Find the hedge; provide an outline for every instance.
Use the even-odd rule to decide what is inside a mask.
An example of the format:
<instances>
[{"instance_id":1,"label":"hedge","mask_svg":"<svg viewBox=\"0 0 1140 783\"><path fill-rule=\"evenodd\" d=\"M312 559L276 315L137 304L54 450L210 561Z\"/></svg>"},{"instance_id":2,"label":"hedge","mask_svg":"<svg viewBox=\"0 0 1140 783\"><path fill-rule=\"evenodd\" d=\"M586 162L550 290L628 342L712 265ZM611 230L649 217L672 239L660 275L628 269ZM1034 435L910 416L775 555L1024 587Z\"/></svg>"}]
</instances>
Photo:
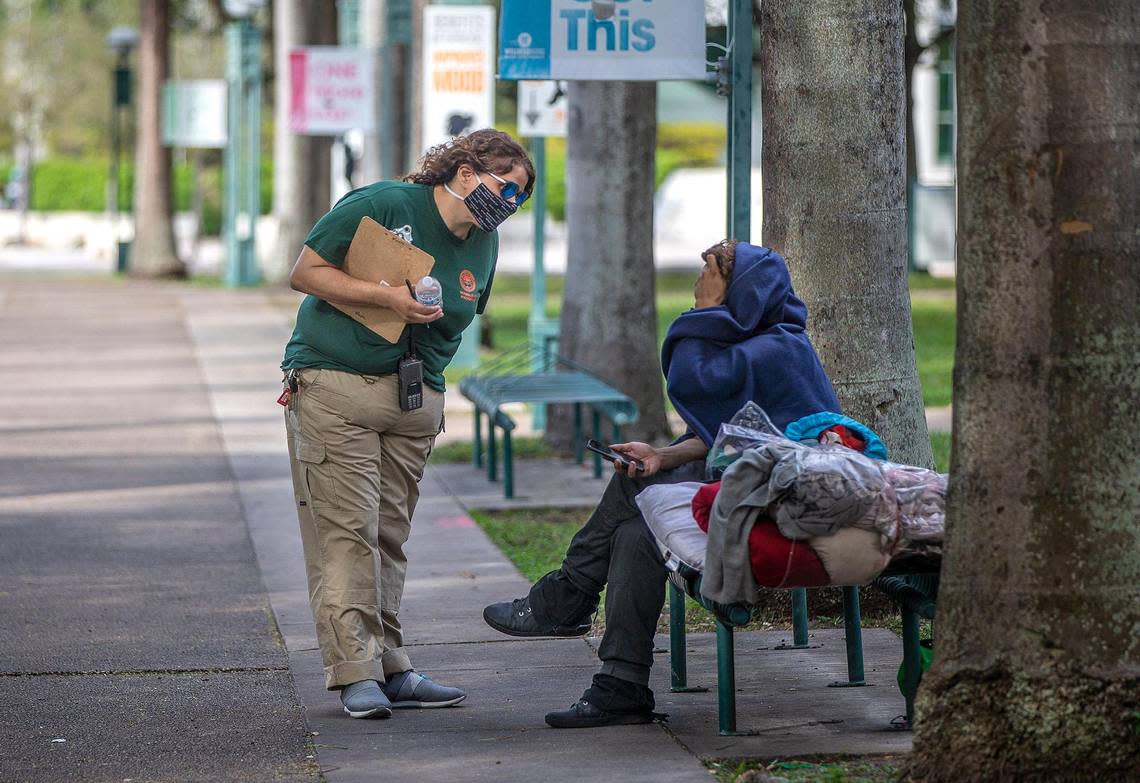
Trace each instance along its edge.
<instances>
[{"instance_id":1,"label":"hedge","mask_svg":"<svg viewBox=\"0 0 1140 783\"><path fill-rule=\"evenodd\" d=\"M47 158L38 162L34 167L30 206L31 210L48 212L69 211L101 212L106 208L106 191L109 168L108 159ZM218 165L204 167L200 174L203 208L203 234L218 234L221 228L222 172ZM173 169L173 198L175 211L189 211L192 207L192 186L191 169L188 164L176 164ZM124 162L120 168L119 210L130 211L132 207L134 174L133 163ZM260 201L262 214L269 214L272 202L272 160L262 160L260 176ZM11 167L5 167L0 174L0 183L6 183Z\"/></svg>"},{"instance_id":2,"label":"hedge","mask_svg":"<svg viewBox=\"0 0 1140 783\"><path fill-rule=\"evenodd\" d=\"M105 158L80 159L50 158L38 162L34 168L31 208L38 211L104 211L109 161ZM676 123L659 125L656 159L656 184L660 184L671 171L682 167L706 167L724 164L725 132L721 125L700 123ZM550 213L557 220L565 219L565 168L566 146L564 138L549 138L547 142L547 202ZM200 175L203 200L203 234L218 234L221 227L222 177L220 165L204 167ZM188 164L177 164L173 170L174 207L178 212L191 210L191 170ZM131 210L133 182L133 164L125 160L120 169L119 209L123 211ZM261 214L269 214L272 203L272 160L263 158L260 172ZM0 187L7 182L8 169L1 169ZM514 127L502 126L503 130L514 134Z\"/></svg>"}]
</instances>

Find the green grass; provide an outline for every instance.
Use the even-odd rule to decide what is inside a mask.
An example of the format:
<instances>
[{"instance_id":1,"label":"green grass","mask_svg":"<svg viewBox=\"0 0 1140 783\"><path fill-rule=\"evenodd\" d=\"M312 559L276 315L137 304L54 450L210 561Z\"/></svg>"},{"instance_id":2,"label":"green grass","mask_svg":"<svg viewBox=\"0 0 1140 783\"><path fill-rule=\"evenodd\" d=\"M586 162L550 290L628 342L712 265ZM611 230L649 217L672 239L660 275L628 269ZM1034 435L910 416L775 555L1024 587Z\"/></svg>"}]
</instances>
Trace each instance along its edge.
<instances>
[{"instance_id":1,"label":"green grass","mask_svg":"<svg viewBox=\"0 0 1140 783\"><path fill-rule=\"evenodd\" d=\"M924 272L911 272L908 276L908 283L911 291L924 290L953 291L956 285L955 278L938 277L934 277Z\"/></svg>"},{"instance_id":2,"label":"green grass","mask_svg":"<svg viewBox=\"0 0 1140 783\"><path fill-rule=\"evenodd\" d=\"M947 432L935 432L930 435L936 470L943 473L949 473L951 450L951 433Z\"/></svg>"},{"instance_id":3,"label":"green grass","mask_svg":"<svg viewBox=\"0 0 1140 783\"><path fill-rule=\"evenodd\" d=\"M493 512L472 510L471 515L492 540L530 581L535 581L548 572L559 567L571 538L579 528L587 513L581 509L566 509L550 508L538 510L514 510Z\"/></svg>"},{"instance_id":4,"label":"green grass","mask_svg":"<svg viewBox=\"0 0 1140 783\"><path fill-rule=\"evenodd\" d=\"M540 437L519 437L512 439L512 449L514 458L527 459L538 459L562 457L567 455L552 447ZM436 464L445 464L468 463L472 458L472 443L468 441L450 443L434 448L431 455L431 463Z\"/></svg>"},{"instance_id":5,"label":"green grass","mask_svg":"<svg viewBox=\"0 0 1140 783\"><path fill-rule=\"evenodd\" d=\"M730 760L706 762L706 765L720 783L733 783L744 773L752 769L764 770L774 777L782 778L794 783L886 783L895 781L898 777L902 760L900 756L863 757L810 761L803 760L785 761L746 761Z\"/></svg>"},{"instance_id":6,"label":"green grass","mask_svg":"<svg viewBox=\"0 0 1140 783\"><path fill-rule=\"evenodd\" d=\"M956 305L954 299L947 297L932 298L913 296L912 301L912 319L919 378L923 391L924 404L929 407L950 405L952 396L952 374L954 358L956 314Z\"/></svg>"},{"instance_id":7,"label":"green grass","mask_svg":"<svg viewBox=\"0 0 1140 783\"><path fill-rule=\"evenodd\" d=\"M910 276L912 295L912 316L917 364L925 406L932 407L950 405L955 337L956 305L952 292L954 281L915 273ZM492 349L484 349L484 360L527 343L527 320L530 310L529 288L530 275L503 274L496 276L491 303L487 312ZM668 327L677 316L692 306L692 289L695 273L671 271L657 274L658 341L663 341ZM547 281L547 313L556 318L560 312L563 281L562 276L548 276ZM450 369L445 373L448 384L453 385L470 371Z\"/></svg>"}]
</instances>

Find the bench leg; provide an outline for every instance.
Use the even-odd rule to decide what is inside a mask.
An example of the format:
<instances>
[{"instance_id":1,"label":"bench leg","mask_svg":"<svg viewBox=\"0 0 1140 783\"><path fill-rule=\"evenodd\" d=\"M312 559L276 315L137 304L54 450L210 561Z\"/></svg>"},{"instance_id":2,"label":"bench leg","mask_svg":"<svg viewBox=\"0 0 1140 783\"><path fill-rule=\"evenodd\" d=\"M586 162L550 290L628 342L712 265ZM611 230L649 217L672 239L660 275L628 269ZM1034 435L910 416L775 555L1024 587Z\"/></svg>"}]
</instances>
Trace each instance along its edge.
<instances>
[{"instance_id":1,"label":"bench leg","mask_svg":"<svg viewBox=\"0 0 1140 783\"><path fill-rule=\"evenodd\" d=\"M474 468L480 468L483 466L481 422L481 413L479 407L474 407L474 425L472 455L472 460Z\"/></svg>"},{"instance_id":2,"label":"bench leg","mask_svg":"<svg viewBox=\"0 0 1140 783\"><path fill-rule=\"evenodd\" d=\"M487 470L488 480L493 482L497 480L497 452L495 434L495 425L492 417L488 415L488 425Z\"/></svg>"},{"instance_id":3,"label":"bench leg","mask_svg":"<svg viewBox=\"0 0 1140 783\"><path fill-rule=\"evenodd\" d=\"M513 499L514 495L512 438L510 430L504 429L503 434L503 463L504 485L504 495L506 499Z\"/></svg>"},{"instance_id":4,"label":"bench leg","mask_svg":"<svg viewBox=\"0 0 1140 783\"><path fill-rule=\"evenodd\" d=\"M687 685L687 671L684 594L670 581L669 586L670 618L670 651L671 673L671 689L675 692L686 689Z\"/></svg>"},{"instance_id":5,"label":"bench leg","mask_svg":"<svg viewBox=\"0 0 1140 783\"><path fill-rule=\"evenodd\" d=\"M592 409L592 437L596 440L601 441L601 431L600 414L596 409ZM593 455L593 472L594 478L599 479L602 477L602 459L600 455L595 452Z\"/></svg>"},{"instance_id":6,"label":"bench leg","mask_svg":"<svg viewBox=\"0 0 1140 783\"><path fill-rule=\"evenodd\" d=\"M921 662L919 616L914 612L903 607L902 612L903 650L903 687L906 709L906 728L912 728L914 717L914 700L922 673Z\"/></svg>"},{"instance_id":7,"label":"bench leg","mask_svg":"<svg viewBox=\"0 0 1140 783\"><path fill-rule=\"evenodd\" d=\"M716 623L718 684L719 726L719 735L728 736L736 734L735 674L734 667L734 640L733 629L718 619Z\"/></svg>"},{"instance_id":8,"label":"bench leg","mask_svg":"<svg viewBox=\"0 0 1140 783\"><path fill-rule=\"evenodd\" d=\"M574 446L575 462L580 465L584 463L584 456L582 418L582 407L581 403L574 403Z\"/></svg>"},{"instance_id":9,"label":"bench leg","mask_svg":"<svg viewBox=\"0 0 1140 783\"><path fill-rule=\"evenodd\" d=\"M792 591L793 644L782 644L773 649L780 650L809 648L808 639L808 627L807 594L805 588L797 588Z\"/></svg>"},{"instance_id":10,"label":"bench leg","mask_svg":"<svg viewBox=\"0 0 1140 783\"><path fill-rule=\"evenodd\" d=\"M861 619L858 587L851 586L843 588L843 598L845 629L845 636L848 676L848 680L833 682L830 687L856 687L866 685L865 681L861 629Z\"/></svg>"},{"instance_id":11,"label":"bench leg","mask_svg":"<svg viewBox=\"0 0 1140 783\"><path fill-rule=\"evenodd\" d=\"M687 685L687 649L685 623L685 595L677 586L670 581L669 586L670 614L670 651L671 673L671 691L677 693L700 692L708 692L706 687L691 687Z\"/></svg>"}]
</instances>

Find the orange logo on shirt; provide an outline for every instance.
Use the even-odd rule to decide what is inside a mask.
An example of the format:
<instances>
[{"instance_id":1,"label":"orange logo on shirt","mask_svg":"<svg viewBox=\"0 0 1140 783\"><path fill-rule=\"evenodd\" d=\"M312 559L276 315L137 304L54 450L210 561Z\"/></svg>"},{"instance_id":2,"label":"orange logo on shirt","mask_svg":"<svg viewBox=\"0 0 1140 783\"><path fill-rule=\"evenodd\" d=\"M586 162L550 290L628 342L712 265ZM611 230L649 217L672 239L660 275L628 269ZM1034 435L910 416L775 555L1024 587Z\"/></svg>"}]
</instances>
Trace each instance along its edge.
<instances>
[{"instance_id":1,"label":"orange logo on shirt","mask_svg":"<svg viewBox=\"0 0 1140 783\"><path fill-rule=\"evenodd\" d=\"M476 289L476 279L471 271L464 269L459 276L459 280L462 290L468 293L473 293Z\"/></svg>"}]
</instances>

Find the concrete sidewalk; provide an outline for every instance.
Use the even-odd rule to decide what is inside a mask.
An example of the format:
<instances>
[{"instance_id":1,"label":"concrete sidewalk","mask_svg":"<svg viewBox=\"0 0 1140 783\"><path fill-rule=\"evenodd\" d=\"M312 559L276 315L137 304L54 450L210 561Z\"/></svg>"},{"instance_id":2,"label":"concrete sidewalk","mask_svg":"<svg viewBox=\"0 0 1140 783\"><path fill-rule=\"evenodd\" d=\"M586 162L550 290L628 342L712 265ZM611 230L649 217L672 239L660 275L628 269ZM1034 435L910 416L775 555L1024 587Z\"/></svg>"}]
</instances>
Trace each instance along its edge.
<instances>
[{"instance_id":1,"label":"concrete sidewalk","mask_svg":"<svg viewBox=\"0 0 1140 783\"><path fill-rule=\"evenodd\" d=\"M315 780L317 770L284 649L278 640L233 479L174 293L156 287L119 283L41 283L0 281L0 609L0 781L114 780Z\"/></svg>"},{"instance_id":2,"label":"concrete sidewalk","mask_svg":"<svg viewBox=\"0 0 1140 783\"><path fill-rule=\"evenodd\" d=\"M279 389L278 356L288 333L288 318L254 293L187 291L181 297L230 458L310 728L316 732L320 767L330 781L362 779L379 773L397 780L442 778L573 781L585 778L632 780L708 780L701 760L745 756L904 752L910 748L910 734L891 731L888 722L902 711L902 701L893 680L902 655L899 640L888 631L868 629L863 637L870 687L834 690L826 686L844 675L843 631L814 631L810 650L780 653L772 649L788 639L785 632L739 634L737 643L740 726L756 732L755 736L724 738L716 734L715 641L711 634L691 636L690 679L711 689L706 693L670 694L665 638L653 683L661 708L672 715L669 725L581 731L552 731L541 721L544 712L567 706L581 694L597 665L595 640L516 640L495 633L482 622L481 609L490 602L522 595L529 585L465 513L465 506L494 505L502 487L488 483L481 472L467 465L428 466L409 546L410 566L402 614L416 667L469 689L470 697L460 709L397 714L390 722L345 721L336 696L323 690L320 664L304 589L304 574L296 535L279 411L266 412ZM605 487L584 467L567 463L521 464L520 474L545 488L520 503L591 505Z\"/></svg>"},{"instance_id":3,"label":"concrete sidewalk","mask_svg":"<svg viewBox=\"0 0 1140 783\"><path fill-rule=\"evenodd\" d=\"M711 687L707 693L670 694L665 650L653 675L659 708L671 714L670 724L569 732L546 729L541 715L576 701L597 665L593 640L514 640L491 631L480 618L484 604L523 594L528 584L465 513L480 475L468 466L429 467L409 546L410 566L402 616L416 667L470 691L468 701L453 710L402 711L388 721L353 721L343 715L336 694L325 691L308 603L279 406L281 349L289 334L291 314L268 292L102 282L6 282L0 277L0 351L6 449L0 509L0 747L0 780L246 779L405 780L597 780L707 781L706 758L905 752L911 737L887 729L903 702L893 682L902 647L889 631L865 631L869 688L827 689L845 667L842 631L815 631L809 651L776 652L784 632L737 635L740 726L758 734L731 738L717 736L714 642L710 634L690 637L690 683ZM603 487L578 466L530 466L553 487L572 475L578 504Z\"/></svg>"}]
</instances>

